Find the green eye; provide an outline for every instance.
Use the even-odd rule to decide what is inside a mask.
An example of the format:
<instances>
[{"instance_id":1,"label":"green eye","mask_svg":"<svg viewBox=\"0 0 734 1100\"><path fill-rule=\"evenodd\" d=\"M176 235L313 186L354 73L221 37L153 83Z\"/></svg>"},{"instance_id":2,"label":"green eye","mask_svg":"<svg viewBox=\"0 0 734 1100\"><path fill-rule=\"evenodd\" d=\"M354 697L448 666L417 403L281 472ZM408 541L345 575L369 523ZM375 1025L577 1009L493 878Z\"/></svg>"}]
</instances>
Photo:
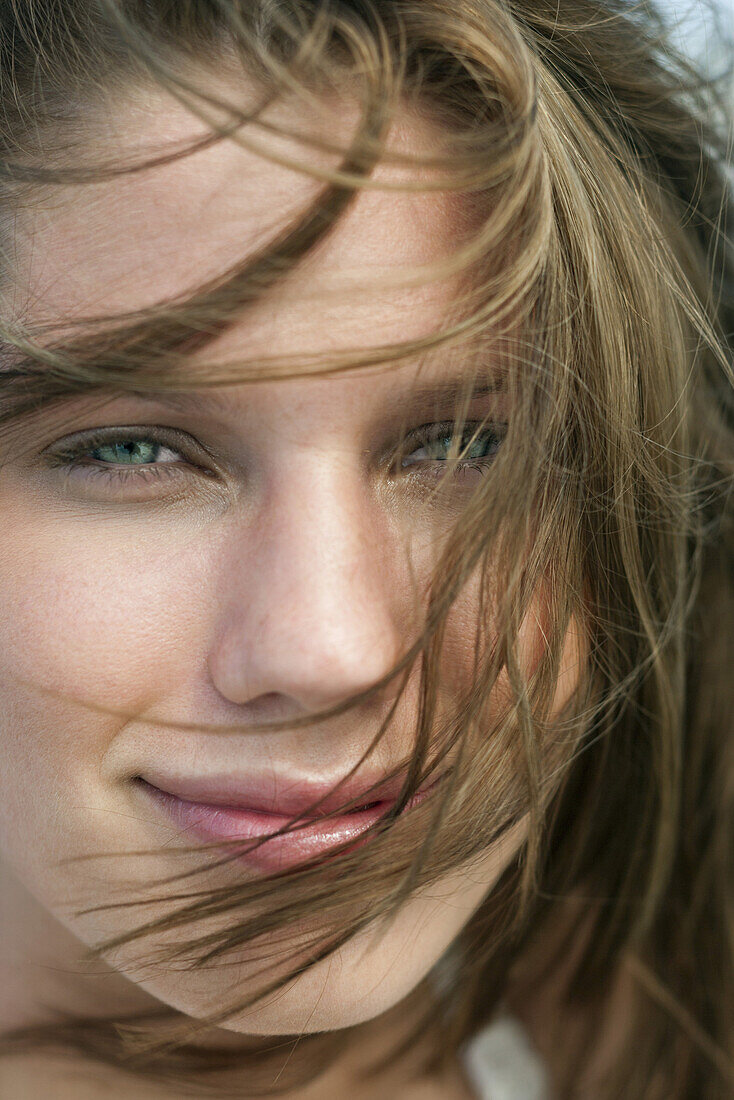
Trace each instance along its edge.
<instances>
[{"instance_id":1,"label":"green eye","mask_svg":"<svg viewBox=\"0 0 734 1100\"><path fill-rule=\"evenodd\" d=\"M80 435L52 453L52 464L102 469L107 469L112 475L117 471L128 471L143 467L142 473L149 473L163 466L171 468L187 460L187 455L176 439L170 443L165 435L158 436L155 430L142 430L113 428Z\"/></svg>"},{"instance_id":2,"label":"green eye","mask_svg":"<svg viewBox=\"0 0 734 1100\"><path fill-rule=\"evenodd\" d=\"M142 439L103 444L90 449L88 454L96 460L107 463L129 465L152 464L159 460L162 451L166 449L156 442Z\"/></svg>"},{"instance_id":3,"label":"green eye","mask_svg":"<svg viewBox=\"0 0 734 1100\"><path fill-rule=\"evenodd\" d=\"M424 426L410 437L409 444L416 443L421 444L405 455L400 462L402 468L425 464L446 463L454 457L458 467L472 465L476 466L489 464L499 449L504 433L503 426L493 424L481 428L477 425L465 424L459 432L455 423L450 422Z\"/></svg>"}]
</instances>

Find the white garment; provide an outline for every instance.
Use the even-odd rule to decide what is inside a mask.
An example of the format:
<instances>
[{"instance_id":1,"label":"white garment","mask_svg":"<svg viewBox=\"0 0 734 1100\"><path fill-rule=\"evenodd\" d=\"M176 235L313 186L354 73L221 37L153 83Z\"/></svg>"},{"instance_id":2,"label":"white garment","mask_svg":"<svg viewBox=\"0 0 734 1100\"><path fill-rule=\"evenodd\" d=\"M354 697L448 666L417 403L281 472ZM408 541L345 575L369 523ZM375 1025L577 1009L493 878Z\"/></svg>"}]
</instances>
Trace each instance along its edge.
<instances>
[{"instance_id":1,"label":"white garment","mask_svg":"<svg viewBox=\"0 0 734 1100\"><path fill-rule=\"evenodd\" d=\"M551 1092L547 1070L520 1022L501 1005L494 1019L459 1048L458 1055L469 1083L476 1093L477 1100L550 1100ZM447 994L456 975L457 961L450 949L438 962L429 976L429 981L439 998Z\"/></svg>"},{"instance_id":2,"label":"white garment","mask_svg":"<svg viewBox=\"0 0 734 1100\"><path fill-rule=\"evenodd\" d=\"M477 1094L477 1100L549 1100L550 1094L546 1070L537 1053L532 1047L522 1026L511 1015L502 1015L488 1025L476 1036L464 1044L459 1053L467 1078Z\"/></svg>"}]
</instances>

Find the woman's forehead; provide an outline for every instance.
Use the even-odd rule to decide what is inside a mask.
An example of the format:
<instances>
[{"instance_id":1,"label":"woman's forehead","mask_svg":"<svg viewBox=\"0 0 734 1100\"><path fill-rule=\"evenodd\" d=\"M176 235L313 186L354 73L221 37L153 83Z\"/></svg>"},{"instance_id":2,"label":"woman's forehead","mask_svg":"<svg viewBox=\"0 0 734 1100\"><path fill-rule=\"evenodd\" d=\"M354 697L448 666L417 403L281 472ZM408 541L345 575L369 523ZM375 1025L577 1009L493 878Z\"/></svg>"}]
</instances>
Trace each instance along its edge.
<instances>
[{"instance_id":1,"label":"woman's forehead","mask_svg":"<svg viewBox=\"0 0 734 1100\"><path fill-rule=\"evenodd\" d=\"M141 308L193 290L207 280L259 251L310 207L325 183L225 140L168 164L96 183L48 189L37 203L22 208L13 226L14 305L29 323L52 322ZM316 350L325 339L330 350L338 344L401 342L434 330L437 310L451 301L456 290L452 279L441 279L423 286L344 294L352 279L359 283L443 258L457 247L467 221L456 195L435 190L422 192L370 190L360 193L329 236L247 316L247 340L273 354L274 332ZM163 92L151 92L149 99L120 106L104 139L90 139L90 159L127 162L165 153L207 132L204 124ZM263 117L348 145L357 122L357 107L347 102L320 106L321 115L298 103L278 103ZM407 107L401 109L390 132L389 149L435 157L441 143L441 131ZM249 125L242 134L268 150L318 167L337 168L339 158ZM426 171L379 164L372 177L376 180L420 180Z\"/></svg>"}]
</instances>

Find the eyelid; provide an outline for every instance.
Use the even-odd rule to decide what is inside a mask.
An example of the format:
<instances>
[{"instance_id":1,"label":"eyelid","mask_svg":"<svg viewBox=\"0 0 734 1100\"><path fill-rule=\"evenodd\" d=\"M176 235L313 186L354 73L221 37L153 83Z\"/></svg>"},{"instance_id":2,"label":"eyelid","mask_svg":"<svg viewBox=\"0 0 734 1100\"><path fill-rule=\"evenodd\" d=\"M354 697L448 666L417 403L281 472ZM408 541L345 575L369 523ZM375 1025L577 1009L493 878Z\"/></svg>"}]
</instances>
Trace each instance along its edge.
<instances>
[{"instance_id":1,"label":"eyelid","mask_svg":"<svg viewBox=\"0 0 734 1100\"><path fill-rule=\"evenodd\" d=\"M464 433L470 430L482 430L499 426L498 422L487 417L482 419L456 418L428 422L410 431L406 436L406 440L425 438L426 434L430 432L437 435L450 431L456 434Z\"/></svg>"},{"instance_id":2,"label":"eyelid","mask_svg":"<svg viewBox=\"0 0 734 1100\"><path fill-rule=\"evenodd\" d=\"M196 460L197 453L206 455L214 465L218 466L215 456L199 441L189 434L177 428L138 424L129 426L123 425L109 425L77 431L56 441L42 452L43 455L60 460L78 458L83 454L84 450L91 450L98 446L126 440L147 440L161 444L179 452L186 461L204 470Z\"/></svg>"},{"instance_id":3,"label":"eyelid","mask_svg":"<svg viewBox=\"0 0 734 1100\"><path fill-rule=\"evenodd\" d=\"M169 426L138 424L129 425L115 424L78 430L56 441L42 451L40 457L53 466L94 466L111 471L153 470L163 464L155 463L133 465L99 462L82 462L84 452L116 442L142 440L156 443L178 452L183 460L205 477L227 476L212 450L186 431ZM508 426L506 421L487 416L471 419L467 417L430 421L408 431L398 445L397 451L392 447L393 462L405 457L414 449L446 434L478 436L487 431L495 431L502 441ZM467 461L458 457L460 463ZM177 465L169 461L168 466Z\"/></svg>"},{"instance_id":4,"label":"eyelid","mask_svg":"<svg viewBox=\"0 0 734 1100\"><path fill-rule=\"evenodd\" d=\"M503 438L508 426L505 422L486 417L481 419L458 419L429 422L407 433L401 444L401 451L402 455L409 453L408 447L434 440L445 434L450 434L458 436L471 433L472 437L487 431L494 431Z\"/></svg>"}]
</instances>

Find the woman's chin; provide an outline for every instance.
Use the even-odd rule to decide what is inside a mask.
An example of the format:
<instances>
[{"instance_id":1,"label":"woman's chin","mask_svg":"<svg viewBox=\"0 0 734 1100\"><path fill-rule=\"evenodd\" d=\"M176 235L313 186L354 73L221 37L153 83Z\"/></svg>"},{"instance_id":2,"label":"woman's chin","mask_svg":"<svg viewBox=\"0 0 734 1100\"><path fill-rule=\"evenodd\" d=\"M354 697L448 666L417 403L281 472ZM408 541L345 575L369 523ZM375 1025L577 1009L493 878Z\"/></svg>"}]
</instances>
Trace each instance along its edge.
<instances>
[{"instance_id":1,"label":"woman's chin","mask_svg":"<svg viewBox=\"0 0 734 1100\"><path fill-rule=\"evenodd\" d=\"M255 1004L216 1025L218 1030L235 1035L288 1035L336 1030L352 1027L369 1021L389 1010L411 991L400 986L392 987L385 982L374 991L366 973L360 987L356 987L350 968L346 973L325 959L276 994L270 993ZM240 982L227 967L219 978L187 971L180 982L174 982L170 971L160 975L136 980L137 984L159 1002L193 1019L201 1021L220 1012L228 1002L234 1007L257 988L251 978Z\"/></svg>"}]
</instances>

